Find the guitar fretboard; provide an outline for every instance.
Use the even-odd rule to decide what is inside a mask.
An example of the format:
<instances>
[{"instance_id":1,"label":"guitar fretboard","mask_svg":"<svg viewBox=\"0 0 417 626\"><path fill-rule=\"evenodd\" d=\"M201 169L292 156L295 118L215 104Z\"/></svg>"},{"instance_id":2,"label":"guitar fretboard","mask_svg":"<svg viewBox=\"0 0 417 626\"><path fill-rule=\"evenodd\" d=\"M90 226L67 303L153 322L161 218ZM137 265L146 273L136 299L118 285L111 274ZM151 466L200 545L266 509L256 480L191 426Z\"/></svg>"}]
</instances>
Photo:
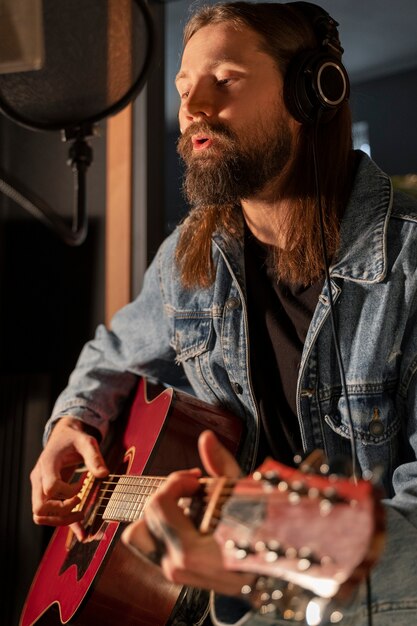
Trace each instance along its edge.
<instances>
[{"instance_id":1,"label":"guitar fretboard","mask_svg":"<svg viewBox=\"0 0 417 626\"><path fill-rule=\"evenodd\" d=\"M107 480L103 482L103 500L108 499L102 518L107 521L131 522L140 518L145 508L147 501L152 494L156 492L166 479L159 477L135 476L126 475L118 476L113 475Z\"/></svg>"}]
</instances>

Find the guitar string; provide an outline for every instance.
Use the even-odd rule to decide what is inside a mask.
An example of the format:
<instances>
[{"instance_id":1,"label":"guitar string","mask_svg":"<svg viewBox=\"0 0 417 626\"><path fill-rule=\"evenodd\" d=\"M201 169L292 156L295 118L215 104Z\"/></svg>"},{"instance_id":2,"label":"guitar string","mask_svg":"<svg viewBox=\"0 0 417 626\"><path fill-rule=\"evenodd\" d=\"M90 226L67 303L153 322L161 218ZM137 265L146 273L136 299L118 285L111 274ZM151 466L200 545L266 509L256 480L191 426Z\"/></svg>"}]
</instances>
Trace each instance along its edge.
<instances>
[{"instance_id":1,"label":"guitar string","mask_svg":"<svg viewBox=\"0 0 417 626\"><path fill-rule=\"evenodd\" d=\"M108 498L101 498L100 503L95 510L95 515L100 516L103 520L121 522L131 522L140 519L146 507L148 500L152 493L147 492L140 497L128 492L129 498L125 496L121 497L119 493L116 499L112 495ZM217 525L221 518L221 512L224 504L230 497L232 493L231 487L227 489L223 488L216 499L216 504L210 514L210 527L213 528ZM201 498L201 503L205 512L210 504L210 494L206 490ZM183 502L183 509L190 511L189 506Z\"/></svg>"},{"instance_id":2,"label":"guitar string","mask_svg":"<svg viewBox=\"0 0 417 626\"><path fill-rule=\"evenodd\" d=\"M126 509L127 505L135 504L137 509L142 508L150 496L157 491L160 486L166 481L166 477L146 476L140 475L112 474L107 477L107 479L100 481L100 487L108 487L99 498L101 503L97 506L97 513L104 512L110 502L115 505L120 505ZM222 493L222 497L228 497L236 481L230 480L223 485ZM202 486L213 484L216 478L204 477L199 480ZM205 491L205 497L202 498L204 503L209 497L209 494ZM140 487L139 491L136 486Z\"/></svg>"}]
</instances>

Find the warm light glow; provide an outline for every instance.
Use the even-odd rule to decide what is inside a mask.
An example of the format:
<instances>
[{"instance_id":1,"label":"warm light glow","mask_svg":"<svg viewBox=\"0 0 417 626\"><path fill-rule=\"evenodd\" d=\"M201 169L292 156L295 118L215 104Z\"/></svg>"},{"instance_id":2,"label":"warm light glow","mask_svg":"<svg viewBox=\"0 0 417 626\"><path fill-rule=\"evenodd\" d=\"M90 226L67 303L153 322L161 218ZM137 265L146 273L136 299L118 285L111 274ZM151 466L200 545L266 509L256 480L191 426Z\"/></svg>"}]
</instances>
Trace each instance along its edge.
<instances>
[{"instance_id":1,"label":"warm light glow","mask_svg":"<svg viewBox=\"0 0 417 626\"><path fill-rule=\"evenodd\" d=\"M320 600L321 599L315 598L308 603L306 611L306 623L310 626L317 626L321 623L322 619L322 608Z\"/></svg>"}]
</instances>

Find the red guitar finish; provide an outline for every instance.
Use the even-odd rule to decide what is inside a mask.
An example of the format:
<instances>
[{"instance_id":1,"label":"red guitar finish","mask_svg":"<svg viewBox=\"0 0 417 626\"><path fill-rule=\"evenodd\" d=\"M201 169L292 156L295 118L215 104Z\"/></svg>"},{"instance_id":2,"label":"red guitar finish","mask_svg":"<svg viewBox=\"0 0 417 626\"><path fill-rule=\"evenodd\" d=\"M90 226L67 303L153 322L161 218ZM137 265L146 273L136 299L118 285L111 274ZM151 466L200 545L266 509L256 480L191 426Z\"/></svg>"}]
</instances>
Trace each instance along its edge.
<instances>
[{"instance_id":1,"label":"red guitar finish","mask_svg":"<svg viewBox=\"0 0 417 626\"><path fill-rule=\"evenodd\" d=\"M97 517L86 541L77 542L68 527L59 527L54 533L36 574L21 615L20 626L55 626L68 623L75 626L113 626L122 619L124 626L163 626L169 621L181 596L181 588L166 581L155 566L144 562L139 565L137 560L118 539L124 524L117 521L105 521ZM135 476L140 475L165 476L175 470L200 465L196 443L199 433L206 429L214 430L222 442L235 454L240 440L241 426L237 418L189 395L169 389L161 390L150 400L150 391L157 392L142 379L126 419L119 419L118 429L107 460L111 470L119 474ZM90 499L94 500L94 487Z\"/></svg>"}]
</instances>

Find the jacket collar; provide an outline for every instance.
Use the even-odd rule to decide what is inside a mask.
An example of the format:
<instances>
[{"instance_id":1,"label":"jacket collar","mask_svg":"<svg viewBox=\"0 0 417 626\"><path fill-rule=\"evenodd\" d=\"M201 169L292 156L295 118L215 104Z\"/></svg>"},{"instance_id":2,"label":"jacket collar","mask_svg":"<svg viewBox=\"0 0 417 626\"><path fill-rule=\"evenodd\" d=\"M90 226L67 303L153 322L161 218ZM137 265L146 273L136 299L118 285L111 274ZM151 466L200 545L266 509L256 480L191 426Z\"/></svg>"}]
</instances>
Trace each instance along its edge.
<instances>
[{"instance_id":1,"label":"jacket collar","mask_svg":"<svg viewBox=\"0 0 417 626\"><path fill-rule=\"evenodd\" d=\"M330 268L331 277L340 277L354 281L370 283L381 282L386 274L387 257L386 242L386 233L392 206L393 193L391 180L366 154L362 153L349 200L342 219L340 235L340 244L339 249Z\"/></svg>"},{"instance_id":2,"label":"jacket collar","mask_svg":"<svg viewBox=\"0 0 417 626\"><path fill-rule=\"evenodd\" d=\"M351 193L342 219L339 249L330 268L331 277L339 277L353 281L370 283L381 282L386 274L386 232L392 206L393 193L391 179L364 153L359 153L360 158ZM241 232L232 233L216 232L213 237L215 244L225 252L239 281L243 284L244 269L243 260L243 217L242 215Z\"/></svg>"}]
</instances>

